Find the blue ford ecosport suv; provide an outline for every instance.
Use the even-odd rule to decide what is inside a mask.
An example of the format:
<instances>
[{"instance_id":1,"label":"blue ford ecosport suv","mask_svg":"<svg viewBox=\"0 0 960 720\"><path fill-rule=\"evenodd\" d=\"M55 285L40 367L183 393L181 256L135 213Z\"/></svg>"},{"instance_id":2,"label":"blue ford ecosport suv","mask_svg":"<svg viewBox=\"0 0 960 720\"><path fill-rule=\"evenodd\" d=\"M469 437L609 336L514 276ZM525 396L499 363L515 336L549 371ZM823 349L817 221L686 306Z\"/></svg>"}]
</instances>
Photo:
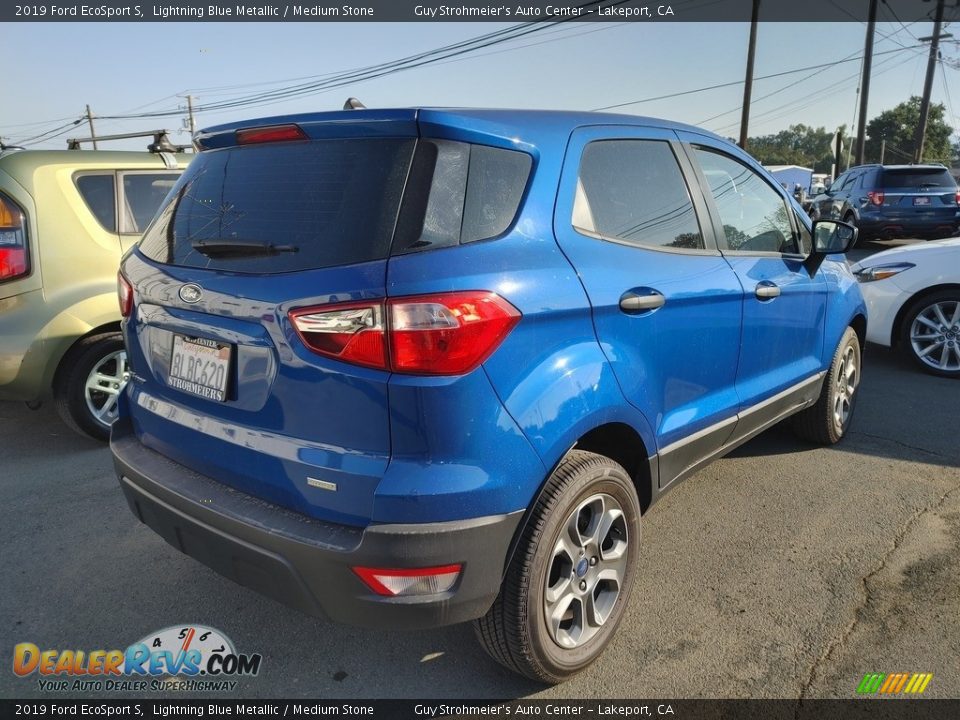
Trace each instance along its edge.
<instances>
[{"instance_id":1,"label":"blue ford ecosport suv","mask_svg":"<svg viewBox=\"0 0 960 720\"><path fill-rule=\"evenodd\" d=\"M856 235L853 227L829 220L813 224L758 164L731 143L696 128L641 117L559 112L406 109L360 110L272 118L216 127L197 135L202 151L172 191L140 243L123 261L118 287L132 375L110 441L121 485L135 515L177 548L232 579L305 612L351 623L385 627L424 627L473 620L481 643L497 661L532 678L555 683L588 666L606 646L621 619L636 573L641 515L683 478L789 415L802 437L834 443L847 431L856 400L866 319L859 288L841 256Z\"/></svg>"}]
</instances>

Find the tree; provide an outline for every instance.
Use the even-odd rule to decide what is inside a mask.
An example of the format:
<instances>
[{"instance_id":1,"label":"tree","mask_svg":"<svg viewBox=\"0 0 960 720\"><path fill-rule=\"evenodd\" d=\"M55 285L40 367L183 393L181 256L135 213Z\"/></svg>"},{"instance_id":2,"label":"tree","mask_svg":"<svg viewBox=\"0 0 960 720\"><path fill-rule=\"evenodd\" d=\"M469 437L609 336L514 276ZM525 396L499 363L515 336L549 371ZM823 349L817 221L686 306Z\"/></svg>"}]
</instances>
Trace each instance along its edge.
<instances>
[{"instance_id":1,"label":"tree","mask_svg":"<svg viewBox=\"0 0 960 720\"><path fill-rule=\"evenodd\" d=\"M812 168L816 172L830 173L834 158L834 148L833 143L836 132L827 130L823 127L815 128L800 123L778 133L748 139L747 150L764 165L795 165ZM840 127L841 136L845 133L845 127Z\"/></svg>"},{"instance_id":2,"label":"tree","mask_svg":"<svg viewBox=\"0 0 960 720\"><path fill-rule=\"evenodd\" d=\"M865 162L881 162L881 149L885 142L883 161L887 163L909 163L913 161L916 146L914 138L920 119L920 110L921 98L913 95L909 100L881 113L866 125ZM928 119L925 135L923 162L941 162L947 165L951 163L953 152L951 141L953 130L945 121L945 108L943 104L930 104Z\"/></svg>"}]
</instances>

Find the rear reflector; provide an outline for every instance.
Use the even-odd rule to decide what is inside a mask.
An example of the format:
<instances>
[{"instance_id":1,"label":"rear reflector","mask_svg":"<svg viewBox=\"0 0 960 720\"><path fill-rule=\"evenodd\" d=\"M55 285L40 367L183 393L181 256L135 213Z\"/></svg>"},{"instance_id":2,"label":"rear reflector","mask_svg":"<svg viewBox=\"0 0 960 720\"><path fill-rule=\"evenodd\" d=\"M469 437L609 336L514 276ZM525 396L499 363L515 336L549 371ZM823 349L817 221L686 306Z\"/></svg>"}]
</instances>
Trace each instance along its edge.
<instances>
[{"instance_id":1,"label":"rear reflector","mask_svg":"<svg viewBox=\"0 0 960 720\"><path fill-rule=\"evenodd\" d=\"M133 290L131 285L119 271L117 277L118 299L121 316L125 318L129 317L132 313L133 299Z\"/></svg>"},{"instance_id":2,"label":"rear reflector","mask_svg":"<svg viewBox=\"0 0 960 720\"><path fill-rule=\"evenodd\" d=\"M353 570L369 588L379 595L386 596L402 596L429 595L446 592L452 589L456 583L462 568L461 564L454 564L444 566L424 568L409 568L397 569L354 567Z\"/></svg>"},{"instance_id":3,"label":"rear reflector","mask_svg":"<svg viewBox=\"0 0 960 720\"><path fill-rule=\"evenodd\" d=\"M338 304L296 310L289 313L291 323L306 346L316 353L355 364L401 373L427 375L456 375L470 372L490 356L520 319L521 315L510 303L494 293L486 291L467 291L395 298L384 301Z\"/></svg>"},{"instance_id":4,"label":"rear reflector","mask_svg":"<svg viewBox=\"0 0 960 720\"><path fill-rule=\"evenodd\" d=\"M307 139L305 132L298 126L294 124L253 128L236 130L236 137L238 145L303 140Z\"/></svg>"}]
</instances>

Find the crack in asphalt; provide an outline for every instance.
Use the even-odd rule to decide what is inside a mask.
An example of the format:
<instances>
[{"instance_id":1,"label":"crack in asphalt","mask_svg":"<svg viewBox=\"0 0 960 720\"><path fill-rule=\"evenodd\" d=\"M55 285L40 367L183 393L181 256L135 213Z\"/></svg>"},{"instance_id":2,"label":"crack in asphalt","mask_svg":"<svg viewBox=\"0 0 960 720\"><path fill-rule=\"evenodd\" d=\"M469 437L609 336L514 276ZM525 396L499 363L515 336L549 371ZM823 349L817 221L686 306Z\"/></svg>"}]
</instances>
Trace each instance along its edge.
<instances>
[{"instance_id":1,"label":"crack in asphalt","mask_svg":"<svg viewBox=\"0 0 960 720\"><path fill-rule=\"evenodd\" d=\"M896 439L864 432L850 430L848 435L858 435L887 442L898 445L905 448L934 456L940 458L955 461L956 458L930 449L908 444Z\"/></svg>"},{"instance_id":2,"label":"crack in asphalt","mask_svg":"<svg viewBox=\"0 0 960 720\"><path fill-rule=\"evenodd\" d=\"M861 590L863 598L854 610L853 618L837 637L832 640L811 666L806 680L801 687L794 718L799 718L802 705L812 685L818 678L818 669L828 662L847 642L860 623L863 612L871 601L870 580L887 567L889 560L900 547L906 537L923 516L942 507L951 495L960 490L960 485L956 485L945 492L933 503L914 512L895 534L893 542L876 567L860 579Z\"/></svg>"}]
</instances>

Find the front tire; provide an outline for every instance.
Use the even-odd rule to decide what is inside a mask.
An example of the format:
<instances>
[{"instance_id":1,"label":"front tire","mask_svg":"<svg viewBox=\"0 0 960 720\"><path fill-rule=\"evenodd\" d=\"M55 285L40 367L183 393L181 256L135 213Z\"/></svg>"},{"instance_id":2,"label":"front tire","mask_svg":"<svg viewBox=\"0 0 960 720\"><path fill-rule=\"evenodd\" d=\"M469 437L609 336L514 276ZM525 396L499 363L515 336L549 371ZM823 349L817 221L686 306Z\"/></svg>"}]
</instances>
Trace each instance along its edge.
<instances>
[{"instance_id":1,"label":"front tire","mask_svg":"<svg viewBox=\"0 0 960 720\"><path fill-rule=\"evenodd\" d=\"M102 441L108 440L111 426L117 415L117 401L126 384L129 373L122 334L113 332L95 335L80 340L63 359L54 384L55 406L62 420L74 431Z\"/></svg>"},{"instance_id":2,"label":"front tire","mask_svg":"<svg viewBox=\"0 0 960 720\"><path fill-rule=\"evenodd\" d=\"M852 328L848 326L839 343L823 383L820 395L816 404L796 414L793 421L794 430L800 437L816 444L829 445L837 443L846 434L854 412L861 377L861 350L858 337Z\"/></svg>"},{"instance_id":3,"label":"front tire","mask_svg":"<svg viewBox=\"0 0 960 720\"><path fill-rule=\"evenodd\" d=\"M911 360L928 373L944 377L960 378L960 289L945 289L917 299L905 312L901 329L900 348Z\"/></svg>"},{"instance_id":4,"label":"front tire","mask_svg":"<svg viewBox=\"0 0 960 720\"><path fill-rule=\"evenodd\" d=\"M488 654L502 665L533 680L552 684L564 681L593 663L611 640L621 620L634 581L640 536L640 507L632 481L623 467L607 457L583 451L571 451L550 477L527 522L496 601L486 615L473 623L478 639Z\"/></svg>"}]
</instances>

